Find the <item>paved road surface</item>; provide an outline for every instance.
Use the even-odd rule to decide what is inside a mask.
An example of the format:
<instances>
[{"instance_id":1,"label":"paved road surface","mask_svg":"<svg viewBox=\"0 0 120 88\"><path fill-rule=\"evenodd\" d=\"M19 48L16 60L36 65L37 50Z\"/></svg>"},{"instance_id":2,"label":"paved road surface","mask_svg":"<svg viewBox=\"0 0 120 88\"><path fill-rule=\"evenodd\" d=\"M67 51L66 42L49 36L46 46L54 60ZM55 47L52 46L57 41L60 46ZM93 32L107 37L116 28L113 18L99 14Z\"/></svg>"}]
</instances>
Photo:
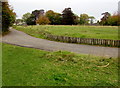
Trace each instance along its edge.
<instances>
[{"instance_id":1,"label":"paved road surface","mask_svg":"<svg viewBox=\"0 0 120 88\"><path fill-rule=\"evenodd\" d=\"M87 54L99 56L112 57L118 57L118 48L102 47L98 46L84 45L77 44L63 43L52 41L47 40L43 39L35 38L28 35L20 31L18 31L14 29L10 29L11 32L7 35L2 38L2 42L11 44L25 47L34 48L35 48L43 50L52 51L56 51L60 50L69 51L82 54Z\"/></svg>"}]
</instances>

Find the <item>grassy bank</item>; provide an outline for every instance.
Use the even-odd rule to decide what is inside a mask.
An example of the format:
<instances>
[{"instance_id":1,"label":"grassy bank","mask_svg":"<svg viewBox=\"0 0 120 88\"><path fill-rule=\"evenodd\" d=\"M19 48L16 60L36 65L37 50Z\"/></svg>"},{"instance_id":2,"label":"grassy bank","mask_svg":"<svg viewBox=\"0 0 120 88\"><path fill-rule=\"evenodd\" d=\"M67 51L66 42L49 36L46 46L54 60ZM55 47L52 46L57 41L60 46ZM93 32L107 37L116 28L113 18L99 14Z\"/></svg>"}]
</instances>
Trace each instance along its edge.
<instances>
[{"instance_id":1,"label":"grassy bank","mask_svg":"<svg viewBox=\"0 0 120 88\"><path fill-rule=\"evenodd\" d=\"M43 51L35 49L25 48L11 45L5 44L3 44L3 86L118 86L118 68L117 59L115 58L110 58L96 57L88 55L81 55L68 52L64 51L50 52Z\"/></svg>"},{"instance_id":2,"label":"grassy bank","mask_svg":"<svg viewBox=\"0 0 120 88\"><path fill-rule=\"evenodd\" d=\"M103 39L107 39L118 40L118 27L116 26L63 26L59 25L61 26L44 25L39 25L41 26L26 26L28 27L18 26L14 28L21 31L22 31L28 34L38 38L45 38L44 33L49 33L54 35L65 36L73 37L86 38L92 38Z\"/></svg>"}]
</instances>

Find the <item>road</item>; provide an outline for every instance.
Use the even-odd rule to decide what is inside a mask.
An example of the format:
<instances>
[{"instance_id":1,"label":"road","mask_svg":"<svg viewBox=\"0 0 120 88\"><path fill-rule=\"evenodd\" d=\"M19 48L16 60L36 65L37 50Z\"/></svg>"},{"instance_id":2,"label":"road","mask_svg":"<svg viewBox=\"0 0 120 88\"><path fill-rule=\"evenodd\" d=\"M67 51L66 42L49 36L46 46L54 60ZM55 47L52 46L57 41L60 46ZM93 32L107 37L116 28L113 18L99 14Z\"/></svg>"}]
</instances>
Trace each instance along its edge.
<instances>
[{"instance_id":1,"label":"road","mask_svg":"<svg viewBox=\"0 0 120 88\"><path fill-rule=\"evenodd\" d=\"M52 41L44 39L37 38L30 36L23 32L15 30L16 29L10 29L11 32L3 37L2 38L2 42L5 43L6 43L19 46L33 48L44 50L49 51L58 51L60 50L73 52L83 54L93 55L97 56L108 57L118 57L118 49L120 48L104 47L98 46L84 45L78 44L64 43Z\"/></svg>"}]
</instances>

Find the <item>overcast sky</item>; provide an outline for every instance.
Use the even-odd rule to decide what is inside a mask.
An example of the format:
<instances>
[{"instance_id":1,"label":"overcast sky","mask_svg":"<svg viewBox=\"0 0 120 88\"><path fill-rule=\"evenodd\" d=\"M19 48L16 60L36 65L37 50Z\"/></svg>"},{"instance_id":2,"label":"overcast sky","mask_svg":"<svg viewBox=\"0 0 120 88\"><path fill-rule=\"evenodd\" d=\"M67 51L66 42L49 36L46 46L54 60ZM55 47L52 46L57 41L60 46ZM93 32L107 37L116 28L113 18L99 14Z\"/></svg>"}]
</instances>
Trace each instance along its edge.
<instances>
[{"instance_id":1,"label":"overcast sky","mask_svg":"<svg viewBox=\"0 0 120 88\"><path fill-rule=\"evenodd\" d=\"M38 9L36 10L44 9L45 11L50 10L55 10L53 11L61 13L64 9L64 8L71 7L73 12L77 14L78 15L83 14L81 13L85 13L91 16L93 16L97 19L100 19L101 17L101 13L106 12L110 12L111 14L115 13L118 9L118 1L120 0L9 0L10 5L13 5L11 6L15 9L14 10L17 14L18 18L21 18L23 14L28 13L26 12L30 12L31 13L32 11Z\"/></svg>"}]
</instances>

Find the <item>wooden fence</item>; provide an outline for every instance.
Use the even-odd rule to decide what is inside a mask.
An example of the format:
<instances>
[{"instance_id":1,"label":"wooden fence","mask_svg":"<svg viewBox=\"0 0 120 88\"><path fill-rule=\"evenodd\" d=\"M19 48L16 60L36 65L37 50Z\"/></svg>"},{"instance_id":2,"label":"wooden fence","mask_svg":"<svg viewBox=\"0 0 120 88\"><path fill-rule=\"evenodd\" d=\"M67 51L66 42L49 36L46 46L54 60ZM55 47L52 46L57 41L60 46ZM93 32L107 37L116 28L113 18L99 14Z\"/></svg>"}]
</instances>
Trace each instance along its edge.
<instances>
[{"instance_id":1,"label":"wooden fence","mask_svg":"<svg viewBox=\"0 0 120 88\"><path fill-rule=\"evenodd\" d=\"M87 38L83 38L71 37L59 36L48 34L46 34L46 37L51 40L59 41L71 43L85 44L94 45L100 45L105 46L116 47L120 47L120 40L115 40L105 39L101 39Z\"/></svg>"}]
</instances>

